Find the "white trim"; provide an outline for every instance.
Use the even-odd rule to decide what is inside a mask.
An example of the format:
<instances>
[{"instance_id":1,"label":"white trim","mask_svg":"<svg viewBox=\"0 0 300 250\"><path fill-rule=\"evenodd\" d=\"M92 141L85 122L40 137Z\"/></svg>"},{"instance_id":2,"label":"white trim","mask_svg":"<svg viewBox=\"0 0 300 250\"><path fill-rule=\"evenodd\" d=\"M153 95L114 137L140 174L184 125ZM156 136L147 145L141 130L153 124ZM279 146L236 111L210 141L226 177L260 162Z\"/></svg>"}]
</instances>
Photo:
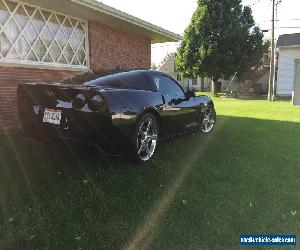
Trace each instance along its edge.
<instances>
[{"instance_id":1,"label":"white trim","mask_svg":"<svg viewBox=\"0 0 300 250\"><path fill-rule=\"evenodd\" d=\"M19 64L23 66L26 65L36 65L44 67L59 68L81 69L86 70L90 65L88 53L89 53L88 34L89 36L87 21L68 15L27 3L21 1L9 0L6 2L13 2L17 4L13 12L8 7L4 1L0 0L3 3L7 10L9 15L4 25L0 25L0 34L2 33L10 43L10 47L7 53L0 58L0 64ZM11 20L18 28L19 32L17 37L12 41L5 30L5 28ZM27 20L26 24L22 28L15 18L15 13L20 8L25 11ZM24 39L29 49L25 55L20 54L16 47L16 46L20 39ZM43 16L43 25L40 31L35 26L33 22L36 12ZM37 35L34 39L33 43L29 42L25 32L29 25L33 28ZM41 41L42 45L46 51L42 58L39 58L34 49L38 41ZM46 44L41 35L46 28L51 34L52 40L48 46ZM58 30L54 34L47 23L52 18L54 18L59 26ZM50 50L51 46L55 43L58 47L60 52L58 58L56 59L51 55ZM20 59L18 60L9 59L5 58L14 48L17 54ZM67 21L70 23L72 31L69 37L64 33L64 25ZM57 39L57 35L60 31L67 41L63 48ZM72 58L68 61L64 53L67 47L72 49ZM77 54L79 49L84 50L85 56L82 64L80 61ZM76 38L79 43L77 48L71 46L70 39L72 36ZM82 27L84 34L81 40L78 36L76 31L77 27ZM32 61L27 59L31 53L34 55L38 61ZM34 10L32 14L28 13L26 8L23 7L32 7ZM49 56L53 62L44 62L46 56ZM50 12L48 18L44 16L43 11ZM64 64L58 63L62 58L68 63ZM62 22L58 19L58 15L64 18ZM73 64L75 59L80 65ZM84 39L85 41L85 46L82 46ZM71 20L76 21L75 25Z\"/></svg>"},{"instance_id":2,"label":"white trim","mask_svg":"<svg viewBox=\"0 0 300 250\"><path fill-rule=\"evenodd\" d=\"M13 67L28 68L43 69L56 70L75 71L89 71L90 69L91 68L85 67L76 66L61 64L53 64L34 62L30 62L10 61L1 61L0 59L0 66L3 67Z\"/></svg>"},{"instance_id":3,"label":"white trim","mask_svg":"<svg viewBox=\"0 0 300 250\"><path fill-rule=\"evenodd\" d=\"M85 47L86 52L86 56L87 64L86 63L87 68L89 68L90 70L91 64L91 60L90 62L91 55L90 57L89 41L89 33L90 35L89 30L89 22L85 22L86 26L85 24L86 32L86 43L85 45L86 49Z\"/></svg>"}]
</instances>

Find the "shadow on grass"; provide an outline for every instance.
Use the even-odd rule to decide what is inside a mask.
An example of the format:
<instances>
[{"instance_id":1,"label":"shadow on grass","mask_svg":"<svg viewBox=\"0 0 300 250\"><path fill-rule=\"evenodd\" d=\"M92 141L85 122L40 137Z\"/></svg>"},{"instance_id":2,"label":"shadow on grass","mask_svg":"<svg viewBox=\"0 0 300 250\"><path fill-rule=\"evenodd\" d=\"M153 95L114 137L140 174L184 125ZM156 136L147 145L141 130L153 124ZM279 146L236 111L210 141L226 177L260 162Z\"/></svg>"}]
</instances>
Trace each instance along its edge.
<instances>
[{"instance_id":1,"label":"shadow on grass","mask_svg":"<svg viewBox=\"0 0 300 250\"><path fill-rule=\"evenodd\" d=\"M20 132L14 130L0 136L0 245L8 248L91 249L118 249L125 246L161 249L179 248L218 249L239 249L239 235L243 233L297 233L296 223L299 219L300 199L300 169L298 168L300 160L300 142L299 123L295 123L220 116L214 134L207 136L199 134L192 136L186 136L161 144L153 160L141 166L133 166L119 158L105 157L92 147L69 148L62 145L41 145L25 139Z\"/></svg>"}]
</instances>

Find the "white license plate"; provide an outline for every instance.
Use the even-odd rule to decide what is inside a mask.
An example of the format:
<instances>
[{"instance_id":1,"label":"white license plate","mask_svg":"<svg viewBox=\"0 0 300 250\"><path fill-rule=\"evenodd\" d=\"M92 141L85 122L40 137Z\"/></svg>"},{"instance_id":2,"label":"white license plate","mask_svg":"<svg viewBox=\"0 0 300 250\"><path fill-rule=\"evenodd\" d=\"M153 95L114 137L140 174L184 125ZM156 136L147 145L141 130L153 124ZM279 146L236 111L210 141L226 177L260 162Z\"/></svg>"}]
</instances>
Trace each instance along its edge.
<instances>
[{"instance_id":1,"label":"white license plate","mask_svg":"<svg viewBox=\"0 0 300 250\"><path fill-rule=\"evenodd\" d=\"M56 125L60 125L61 119L62 111L58 110L47 109L47 107L44 112L43 122L46 123L54 124Z\"/></svg>"}]
</instances>

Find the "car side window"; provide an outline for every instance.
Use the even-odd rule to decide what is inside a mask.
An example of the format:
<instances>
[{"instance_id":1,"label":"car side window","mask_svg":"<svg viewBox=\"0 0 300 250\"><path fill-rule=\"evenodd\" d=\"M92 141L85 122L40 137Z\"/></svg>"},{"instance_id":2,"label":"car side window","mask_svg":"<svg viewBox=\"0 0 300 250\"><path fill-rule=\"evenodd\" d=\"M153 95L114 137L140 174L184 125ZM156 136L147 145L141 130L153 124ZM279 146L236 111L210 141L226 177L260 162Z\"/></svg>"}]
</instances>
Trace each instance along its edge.
<instances>
[{"instance_id":1,"label":"car side window","mask_svg":"<svg viewBox=\"0 0 300 250\"><path fill-rule=\"evenodd\" d=\"M158 91L160 91L160 80L158 76L157 76L155 77L154 78L154 82Z\"/></svg>"},{"instance_id":2,"label":"car side window","mask_svg":"<svg viewBox=\"0 0 300 250\"><path fill-rule=\"evenodd\" d=\"M154 77L154 81L158 91L167 96L171 99L176 98L181 98L185 96L184 93L180 87L175 81L170 78L166 76L159 75Z\"/></svg>"}]
</instances>

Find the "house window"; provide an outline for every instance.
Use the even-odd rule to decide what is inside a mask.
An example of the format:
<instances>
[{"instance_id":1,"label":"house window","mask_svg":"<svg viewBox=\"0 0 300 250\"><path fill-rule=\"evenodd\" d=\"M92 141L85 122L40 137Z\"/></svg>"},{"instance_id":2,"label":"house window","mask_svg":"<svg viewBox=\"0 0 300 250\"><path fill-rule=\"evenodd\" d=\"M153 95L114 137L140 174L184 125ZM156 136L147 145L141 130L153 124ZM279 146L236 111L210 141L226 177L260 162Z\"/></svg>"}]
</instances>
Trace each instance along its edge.
<instances>
[{"instance_id":1,"label":"house window","mask_svg":"<svg viewBox=\"0 0 300 250\"><path fill-rule=\"evenodd\" d=\"M87 52L87 22L38 7L22 3L5 0L0 0L0 62L14 62L31 63L53 65L64 65L84 67L88 67Z\"/></svg>"},{"instance_id":2,"label":"house window","mask_svg":"<svg viewBox=\"0 0 300 250\"><path fill-rule=\"evenodd\" d=\"M192 79L192 85L197 85L198 83L198 79L196 78L197 79Z\"/></svg>"}]
</instances>

